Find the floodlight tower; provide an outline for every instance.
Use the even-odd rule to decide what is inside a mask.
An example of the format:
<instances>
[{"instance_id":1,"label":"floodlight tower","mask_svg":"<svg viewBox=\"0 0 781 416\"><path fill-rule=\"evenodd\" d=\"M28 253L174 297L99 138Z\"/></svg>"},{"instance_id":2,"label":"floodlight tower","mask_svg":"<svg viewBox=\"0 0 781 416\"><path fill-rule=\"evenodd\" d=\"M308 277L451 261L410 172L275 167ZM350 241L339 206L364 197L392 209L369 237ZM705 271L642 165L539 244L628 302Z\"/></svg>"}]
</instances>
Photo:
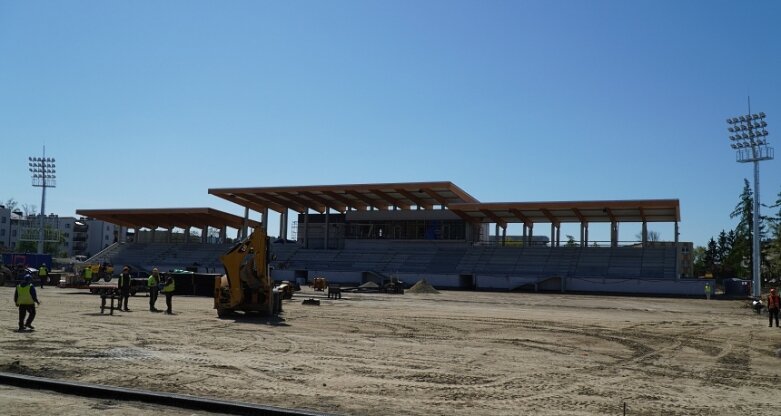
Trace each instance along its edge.
<instances>
[{"instance_id":1,"label":"floodlight tower","mask_svg":"<svg viewBox=\"0 0 781 416\"><path fill-rule=\"evenodd\" d=\"M42 187L42 193L41 212L38 247L38 253L43 255L44 251L45 217L45 211L46 189L56 187L56 180L55 159L45 157L45 145L43 148L43 157L28 157L28 164L29 170L32 176L32 185L35 187Z\"/></svg>"},{"instance_id":2,"label":"floodlight tower","mask_svg":"<svg viewBox=\"0 0 781 416\"><path fill-rule=\"evenodd\" d=\"M761 112L757 114L748 114L727 119L728 129L731 135L729 137L732 142L731 147L736 150L738 162L743 163L754 162L754 185L752 247L752 273L753 281L752 296L758 299L761 295L760 243L759 226L760 218L759 165L759 161L774 159L774 149L768 145L767 139L768 133L766 129L765 113Z\"/></svg>"}]
</instances>

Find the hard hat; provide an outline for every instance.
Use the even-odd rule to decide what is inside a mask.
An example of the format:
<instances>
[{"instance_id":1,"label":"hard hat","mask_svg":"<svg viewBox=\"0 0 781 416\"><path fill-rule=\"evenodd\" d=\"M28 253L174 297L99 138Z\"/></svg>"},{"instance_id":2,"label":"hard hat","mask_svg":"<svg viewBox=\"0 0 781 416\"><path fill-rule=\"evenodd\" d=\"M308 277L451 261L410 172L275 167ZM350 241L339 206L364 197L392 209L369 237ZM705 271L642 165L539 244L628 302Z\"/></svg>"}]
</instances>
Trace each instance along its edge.
<instances>
[{"instance_id":1,"label":"hard hat","mask_svg":"<svg viewBox=\"0 0 781 416\"><path fill-rule=\"evenodd\" d=\"M25 274L24 279L25 280L31 280L32 278L31 274L27 273L29 274Z\"/></svg>"},{"instance_id":2,"label":"hard hat","mask_svg":"<svg viewBox=\"0 0 781 416\"><path fill-rule=\"evenodd\" d=\"M157 269L156 267L152 269L152 272L159 272L158 267Z\"/></svg>"}]
</instances>

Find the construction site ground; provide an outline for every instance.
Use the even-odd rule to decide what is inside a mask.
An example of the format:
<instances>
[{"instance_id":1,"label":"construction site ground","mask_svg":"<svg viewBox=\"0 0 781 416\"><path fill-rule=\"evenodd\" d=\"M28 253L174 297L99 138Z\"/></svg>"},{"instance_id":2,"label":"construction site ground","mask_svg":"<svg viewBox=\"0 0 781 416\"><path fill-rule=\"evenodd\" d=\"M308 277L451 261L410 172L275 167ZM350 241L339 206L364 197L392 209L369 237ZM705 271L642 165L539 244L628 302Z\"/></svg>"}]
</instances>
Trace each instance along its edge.
<instances>
[{"instance_id":1,"label":"construction site ground","mask_svg":"<svg viewBox=\"0 0 781 416\"><path fill-rule=\"evenodd\" d=\"M0 370L44 377L350 415L620 415L650 415L738 415L781 414L778 408L781 328L768 328L767 315L757 315L742 301L580 295L443 291L437 294L347 294L337 301L306 288L285 304L280 321L254 318L218 319L209 297L174 297L174 315L148 312L148 297L131 297L131 312L99 313L100 298L83 290L48 287L37 291L41 300L34 332L18 333L12 287L0 288L6 306L0 310ZM74 397L56 393L0 386L0 407L14 414L81 414L128 415L160 413L160 407L111 400ZM301 305L301 301L312 296L320 297L320 306ZM166 414L208 414L166 408Z\"/></svg>"}]
</instances>

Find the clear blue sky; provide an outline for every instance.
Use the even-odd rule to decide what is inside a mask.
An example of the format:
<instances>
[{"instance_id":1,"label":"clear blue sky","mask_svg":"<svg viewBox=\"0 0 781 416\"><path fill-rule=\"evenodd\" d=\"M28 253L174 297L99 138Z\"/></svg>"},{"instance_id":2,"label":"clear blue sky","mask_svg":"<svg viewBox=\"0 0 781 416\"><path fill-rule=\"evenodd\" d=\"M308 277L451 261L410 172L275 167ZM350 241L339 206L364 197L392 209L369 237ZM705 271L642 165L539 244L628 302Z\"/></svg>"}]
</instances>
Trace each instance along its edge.
<instances>
[{"instance_id":1,"label":"clear blue sky","mask_svg":"<svg viewBox=\"0 0 781 416\"><path fill-rule=\"evenodd\" d=\"M753 182L752 165L736 163L724 119L747 112L746 96L751 94L752 110L767 112L771 143L781 143L781 1L298 1L0 1L0 198L40 207L40 188L32 188L26 157L40 155L42 147L57 160L57 187L48 191L46 211L69 217L78 209L185 207L207 206L242 215L240 207L207 194L207 188L449 180L484 202L678 198L681 203L681 239L703 245L721 230L735 227L729 215L747 178ZM781 189L781 159L761 163L761 201L772 204ZM620 239L633 239L640 224L624 224ZM673 239L671 225L651 225L665 239ZM607 238L608 230L593 226L592 238ZM577 234L577 228L564 228L562 234Z\"/></svg>"}]
</instances>

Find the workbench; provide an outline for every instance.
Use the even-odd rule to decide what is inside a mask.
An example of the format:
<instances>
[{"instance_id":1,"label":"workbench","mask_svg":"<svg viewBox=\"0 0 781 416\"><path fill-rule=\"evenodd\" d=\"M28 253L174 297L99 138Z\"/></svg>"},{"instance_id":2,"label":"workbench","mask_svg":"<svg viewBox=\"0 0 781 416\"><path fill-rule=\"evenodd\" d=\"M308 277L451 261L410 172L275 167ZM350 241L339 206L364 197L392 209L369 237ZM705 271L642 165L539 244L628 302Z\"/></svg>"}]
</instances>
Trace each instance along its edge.
<instances>
[{"instance_id":1,"label":"workbench","mask_svg":"<svg viewBox=\"0 0 781 416\"><path fill-rule=\"evenodd\" d=\"M89 289L100 296L101 300L101 304L100 308L101 314L104 314L105 310L109 308L110 315L113 315L114 309L121 310L120 299L120 291L116 282L97 282L89 285ZM110 301L109 306L106 306L107 300ZM114 305L116 299L117 303L116 308Z\"/></svg>"}]
</instances>

